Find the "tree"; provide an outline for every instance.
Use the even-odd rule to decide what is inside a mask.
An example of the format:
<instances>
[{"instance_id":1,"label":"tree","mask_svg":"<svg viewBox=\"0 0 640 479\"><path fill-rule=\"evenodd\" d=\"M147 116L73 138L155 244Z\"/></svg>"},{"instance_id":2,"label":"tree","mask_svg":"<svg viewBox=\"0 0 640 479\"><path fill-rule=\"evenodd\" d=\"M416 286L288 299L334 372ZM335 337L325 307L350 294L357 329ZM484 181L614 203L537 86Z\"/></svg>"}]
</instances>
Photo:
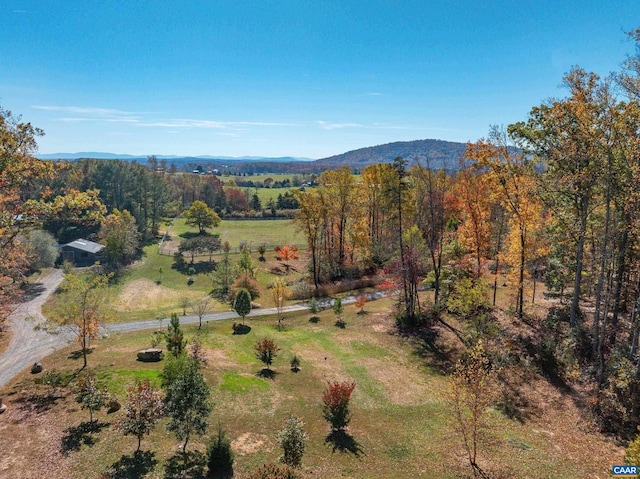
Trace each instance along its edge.
<instances>
[{"instance_id":1,"label":"tree","mask_svg":"<svg viewBox=\"0 0 640 479\"><path fill-rule=\"evenodd\" d=\"M327 214L327 209L322 191L314 190L307 192L296 192L300 207L299 212L296 216L296 221L305 235L307 243L307 250L310 256L310 267L317 296L320 280L320 267L322 256L322 252L321 241L325 226L325 221Z\"/></svg>"},{"instance_id":2,"label":"tree","mask_svg":"<svg viewBox=\"0 0 640 479\"><path fill-rule=\"evenodd\" d=\"M343 431L350 422L351 416L349 409L349 403L351 395L355 387L355 382L336 382L329 382L326 390L324 391L322 399L323 403L323 416L330 425L332 432L338 432Z\"/></svg>"},{"instance_id":3,"label":"tree","mask_svg":"<svg viewBox=\"0 0 640 479\"><path fill-rule=\"evenodd\" d=\"M255 268L252 261L251 254L245 243L241 249L237 267L238 271L240 275L244 274L248 275L252 278L255 278Z\"/></svg>"},{"instance_id":4,"label":"tree","mask_svg":"<svg viewBox=\"0 0 640 479\"><path fill-rule=\"evenodd\" d=\"M291 416L286 419L284 428L278 431L276 438L283 450L283 455L280 460L285 464L292 467L300 467L305 448L305 443L308 439L308 436L304 430L304 422L298 418Z\"/></svg>"},{"instance_id":5,"label":"tree","mask_svg":"<svg viewBox=\"0 0 640 479\"><path fill-rule=\"evenodd\" d=\"M93 423L93 412L101 409L105 404L109 396L108 392L103 388L99 388L94 374L88 372L79 376L76 390L75 401L81 404L82 409L88 409L90 413L90 423Z\"/></svg>"},{"instance_id":6,"label":"tree","mask_svg":"<svg viewBox=\"0 0 640 479\"><path fill-rule=\"evenodd\" d=\"M607 159L602 153L601 136L598 131L604 107L600 93L600 77L575 67L563 80L572 94L566 99L553 100L532 109L526 122L520 122L509 126L509 133L520 142L520 146L543 162L545 172L540 178L543 184L539 191L543 194L545 203L563 223L573 240L574 271L573 294L570 312L570 324L574 329L578 327L580 298L584 264L584 255L589 219L594 209L593 204L601 179L601 170Z\"/></svg>"},{"instance_id":7,"label":"tree","mask_svg":"<svg viewBox=\"0 0 640 479\"><path fill-rule=\"evenodd\" d=\"M233 477L233 468L234 456L229 439L226 436L219 424L216 436L212 438L207 451L208 465L208 473L207 477L210 479L229 479Z\"/></svg>"},{"instance_id":8,"label":"tree","mask_svg":"<svg viewBox=\"0 0 640 479\"><path fill-rule=\"evenodd\" d=\"M165 337L167 345L167 350L176 357L180 356L184 350L185 346L184 334L181 329L179 319L177 313L172 313Z\"/></svg>"},{"instance_id":9,"label":"tree","mask_svg":"<svg viewBox=\"0 0 640 479\"><path fill-rule=\"evenodd\" d=\"M207 296L199 300L191 302L190 304L193 314L197 315L199 319L199 329L203 328L202 327L202 320L203 316L209 313L211 309L211 297Z\"/></svg>"},{"instance_id":10,"label":"tree","mask_svg":"<svg viewBox=\"0 0 640 479\"><path fill-rule=\"evenodd\" d=\"M256 357L260 360L267 366L267 370L270 371L270 367L274 359L277 355L280 349L277 345L272 339L268 338L263 338L262 340L257 342L254 346L254 350L256 351Z\"/></svg>"},{"instance_id":11,"label":"tree","mask_svg":"<svg viewBox=\"0 0 640 479\"><path fill-rule=\"evenodd\" d=\"M242 324L244 325L245 316L251 312L251 295L246 289L242 288L236 292L233 308L238 315L242 317Z\"/></svg>"},{"instance_id":12,"label":"tree","mask_svg":"<svg viewBox=\"0 0 640 479\"><path fill-rule=\"evenodd\" d=\"M13 116L11 112L0 107L0 252L0 331L4 330L4 321L22 292L21 287L25 272L29 266L27 246L18 239L20 233L54 217L63 211L61 205L75 204L76 208L66 211L68 221L77 220L81 217L99 221L105 208L98 200L90 204L82 200L88 198L97 200L97 191L81 193L75 190L53 192L49 187L42 188L39 182L53 178L65 165L39 160L33 156L37 150L37 138L44 134L42 130L22 121L20 117Z\"/></svg>"},{"instance_id":13,"label":"tree","mask_svg":"<svg viewBox=\"0 0 640 479\"><path fill-rule=\"evenodd\" d=\"M294 260L299 258L298 253L298 249L296 245L286 245L282 246L276 246L275 250L277 253L277 259L283 262L287 272L289 271L290 267L288 263L289 261Z\"/></svg>"},{"instance_id":14,"label":"tree","mask_svg":"<svg viewBox=\"0 0 640 479\"><path fill-rule=\"evenodd\" d=\"M65 275L65 281L61 287L62 292L51 311L50 318L59 324L70 327L75 330L77 340L81 346L83 357L83 368L87 366L87 356L90 340L99 338L99 331L100 323L106 320L111 316L112 312L109 306L107 286L110 276L91 273L87 274L72 274Z\"/></svg>"},{"instance_id":15,"label":"tree","mask_svg":"<svg viewBox=\"0 0 640 479\"><path fill-rule=\"evenodd\" d=\"M216 264L216 269L211 278L213 285L213 292L216 297L222 299L226 299L229 295L234 278L234 269L230 257L230 251L231 247L228 241L225 241L222 245L222 259Z\"/></svg>"},{"instance_id":16,"label":"tree","mask_svg":"<svg viewBox=\"0 0 640 479\"><path fill-rule=\"evenodd\" d=\"M51 233L43 230L31 230L25 238L25 244L28 248L29 252L30 264L31 269L36 270L53 267L60 253L57 247L57 242Z\"/></svg>"},{"instance_id":17,"label":"tree","mask_svg":"<svg viewBox=\"0 0 640 479\"><path fill-rule=\"evenodd\" d=\"M264 256L266 252L267 248L267 245L264 243L260 243L258 246L258 251L260 255L259 258L259 260L263 262L267 260L265 258Z\"/></svg>"},{"instance_id":18,"label":"tree","mask_svg":"<svg viewBox=\"0 0 640 479\"><path fill-rule=\"evenodd\" d=\"M170 419L167 429L175 434L178 440L185 440L182 450L185 454L188 442L192 434L202 435L207 432L208 418L213 406L209 399L210 391L205 380L194 361L189 360L182 371L169 386L167 394L166 411Z\"/></svg>"},{"instance_id":19,"label":"tree","mask_svg":"<svg viewBox=\"0 0 640 479\"><path fill-rule=\"evenodd\" d=\"M122 210L114 209L114 211L104 219L99 235L100 239L105 244L104 253L109 264L116 267L133 259L137 254L140 244L140 238L135 219L128 210Z\"/></svg>"},{"instance_id":20,"label":"tree","mask_svg":"<svg viewBox=\"0 0 640 479\"><path fill-rule=\"evenodd\" d=\"M252 210L257 211L261 210L262 208L261 202L259 197L257 193L254 193L251 198L250 206Z\"/></svg>"},{"instance_id":21,"label":"tree","mask_svg":"<svg viewBox=\"0 0 640 479\"><path fill-rule=\"evenodd\" d=\"M116 424L116 428L123 432L125 436L130 434L136 436L138 440L137 452L140 450L142 437L146 434L149 434L156 424L164 415L164 404L161 396L159 392L151 386L148 380L143 381L137 380L133 385L127 388L127 401L124 407L124 415Z\"/></svg>"},{"instance_id":22,"label":"tree","mask_svg":"<svg viewBox=\"0 0 640 479\"><path fill-rule=\"evenodd\" d=\"M360 309L357 314L367 314L365 310L364 309L364 305L366 304L367 300L367 296L364 294L357 298L355 302L355 306Z\"/></svg>"},{"instance_id":23,"label":"tree","mask_svg":"<svg viewBox=\"0 0 640 479\"><path fill-rule=\"evenodd\" d=\"M284 281L280 279L276 279L273 284L271 290L271 296L273 300L277 310L278 322L278 326L279 330L281 326L281 322L283 318L282 314L282 310L286 301L290 296L291 292Z\"/></svg>"},{"instance_id":24,"label":"tree","mask_svg":"<svg viewBox=\"0 0 640 479\"><path fill-rule=\"evenodd\" d=\"M200 233L202 234L206 232L206 228L217 227L220 223L220 218L215 211L210 208L202 201L197 200L192 202L190 208L184 212L184 216L187 219L186 224L198 227Z\"/></svg>"},{"instance_id":25,"label":"tree","mask_svg":"<svg viewBox=\"0 0 640 479\"><path fill-rule=\"evenodd\" d=\"M236 292L241 289L246 289L249 293L252 299L252 300L258 298L260 295L260 286L258 282L247 273L241 273L237 279L233 282L232 286L232 290Z\"/></svg>"},{"instance_id":26,"label":"tree","mask_svg":"<svg viewBox=\"0 0 640 479\"><path fill-rule=\"evenodd\" d=\"M342 318L342 314L344 311L344 307L342 303L342 299L341 298L337 298L333 301L332 310L333 312L336 317L336 325L343 327L345 326L344 319Z\"/></svg>"},{"instance_id":27,"label":"tree","mask_svg":"<svg viewBox=\"0 0 640 479\"><path fill-rule=\"evenodd\" d=\"M482 477L487 477L477 463L477 456L481 435L488 427L487 418L487 410L494 400L496 391L494 380L494 373L482 343L478 342L470 351L468 355L457 363L456 368L450 379L450 389L449 398L455 422L455 429L462 440L470 465L474 471L474 475L478 474Z\"/></svg>"}]
</instances>

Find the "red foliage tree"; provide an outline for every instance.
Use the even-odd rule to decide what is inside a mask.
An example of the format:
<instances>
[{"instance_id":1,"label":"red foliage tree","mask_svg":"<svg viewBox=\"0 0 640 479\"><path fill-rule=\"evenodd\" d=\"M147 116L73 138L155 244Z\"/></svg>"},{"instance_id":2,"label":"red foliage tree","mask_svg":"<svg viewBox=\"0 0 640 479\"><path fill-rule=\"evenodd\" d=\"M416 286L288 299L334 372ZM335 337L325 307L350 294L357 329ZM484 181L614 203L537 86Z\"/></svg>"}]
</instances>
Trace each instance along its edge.
<instances>
[{"instance_id":1,"label":"red foliage tree","mask_svg":"<svg viewBox=\"0 0 640 479\"><path fill-rule=\"evenodd\" d=\"M327 388L323 394L323 416L331 426L332 432L341 431L349 424L351 417L349 409L349 403L350 397L355 387L355 382L339 382L329 382Z\"/></svg>"}]
</instances>

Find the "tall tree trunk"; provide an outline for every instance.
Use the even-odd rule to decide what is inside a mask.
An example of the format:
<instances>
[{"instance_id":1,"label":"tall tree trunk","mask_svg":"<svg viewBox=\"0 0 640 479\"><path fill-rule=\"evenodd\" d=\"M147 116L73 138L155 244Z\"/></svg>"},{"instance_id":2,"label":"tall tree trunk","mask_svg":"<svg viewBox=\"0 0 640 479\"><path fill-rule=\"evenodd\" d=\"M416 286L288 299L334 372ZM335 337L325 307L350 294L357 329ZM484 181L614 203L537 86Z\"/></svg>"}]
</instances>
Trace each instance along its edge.
<instances>
[{"instance_id":1,"label":"tall tree trunk","mask_svg":"<svg viewBox=\"0 0 640 479\"><path fill-rule=\"evenodd\" d=\"M607 181L606 196L605 228L600 255L600 268L598 281L596 287L596 298L593 329L594 333L593 342L593 351L595 354L600 342L600 307L602 294L602 290L604 286L605 273L605 269L609 252L608 251L609 228L610 220L610 202L611 204L610 193L611 187L609 178Z\"/></svg>"},{"instance_id":2,"label":"tall tree trunk","mask_svg":"<svg viewBox=\"0 0 640 479\"><path fill-rule=\"evenodd\" d=\"M589 202L587 197L583 196L581 200L581 209L580 228L576 250L576 268L574 280L573 296L570 311L570 324L573 329L576 329L578 325L579 304L581 284L583 264L584 250Z\"/></svg>"}]
</instances>

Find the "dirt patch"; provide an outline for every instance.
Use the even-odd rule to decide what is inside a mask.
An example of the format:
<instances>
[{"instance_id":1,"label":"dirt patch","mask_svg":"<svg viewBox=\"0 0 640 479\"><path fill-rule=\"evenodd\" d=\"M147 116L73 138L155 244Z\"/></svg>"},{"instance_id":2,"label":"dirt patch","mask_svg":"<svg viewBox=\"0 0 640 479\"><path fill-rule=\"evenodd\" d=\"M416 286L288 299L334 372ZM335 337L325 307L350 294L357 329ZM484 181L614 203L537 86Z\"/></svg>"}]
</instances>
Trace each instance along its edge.
<instances>
[{"instance_id":1,"label":"dirt patch","mask_svg":"<svg viewBox=\"0 0 640 479\"><path fill-rule=\"evenodd\" d=\"M244 433L231 443L232 450L240 455L254 454L263 449L267 436L251 433Z\"/></svg>"},{"instance_id":2,"label":"dirt patch","mask_svg":"<svg viewBox=\"0 0 640 479\"><path fill-rule=\"evenodd\" d=\"M71 477L67 467L58 447L61 434L58 425L54 423L53 416L49 414L34 412L15 402L8 402L8 410L1 415L0 430L0 437L7 439L2 441L2 448L3 452L0 458L0 477L17 477L25 479L38 479L46 477ZM51 476L54 470L56 475Z\"/></svg>"}]
</instances>

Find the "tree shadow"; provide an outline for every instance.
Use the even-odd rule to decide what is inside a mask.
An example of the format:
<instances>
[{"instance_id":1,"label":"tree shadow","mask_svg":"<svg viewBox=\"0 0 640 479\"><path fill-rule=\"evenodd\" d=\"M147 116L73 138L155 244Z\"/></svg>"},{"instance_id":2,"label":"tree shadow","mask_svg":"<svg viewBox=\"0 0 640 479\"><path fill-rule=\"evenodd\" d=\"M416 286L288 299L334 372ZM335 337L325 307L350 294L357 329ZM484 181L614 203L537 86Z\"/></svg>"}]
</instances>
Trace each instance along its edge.
<instances>
[{"instance_id":1,"label":"tree shadow","mask_svg":"<svg viewBox=\"0 0 640 479\"><path fill-rule=\"evenodd\" d=\"M350 453L357 457L360 457L364 455L364 451L361 446L350 434L343 430L333 430L325 439L325 443L330 443L332 446L332 452Z\"/></svg>"},{"instance_id":2,"label":"tree shadow","mask_svg":"<svg viewBox=\"0 0 640 479\"><path fill-rule=\"evenodd\" d=\"M206 260L202 261L198 261L193 263L186 261L180 264L174 262L171 266L171 268L185 275L196 274L201 274L210 273L216 270L217 266L216 261L211 261ZM193 270L190 272L191 268Z\"/></svg>"},{"instance_id":3,"label":"tree shadow","mask_svg":"<svg viewBox=\"0 0 640 479\"><path fill-rule=\"evenodd\" d=\"M245 324L235 323L234 322L232 327L234 336L235 335L243 335L247 334L251 331L251 327Z\"/></svg>"},{"instance_id":4,"label":"tree shadow","mask_svg":"<svg viewBox=\"0 0 640 479\"><path fill-rule=\"evenodd\" d=\"M70 355L69 353L68 359L77 360L83 358L83 351L82 349L71 352ZM87 348L86 353L88 355L92 354L93 350L92 348Z\"/></svg>"},{"instance_id":5,"label":"tree shadow","mask_svg":"<svg viewBox=\"0 0 640 479\"><path fill-rule=\"evenodd\" d=\"M61 439L61 445L60 450L63 455L67 455L72 451L80 450L82 445L93 446L96 442L96 440L92 433L98 433L103 429L109 426L110 423L94 421L82 422L79 426L71 427L65 430L65 434Z\"/></svg>"},{"instance_id":6,"label":"tree shadow","mask_svg":"<svg viewBox=\"0 0 640 479\"><path fill-rule=\"evenodd\" d=\"M33 283L27 284L23 287L24 293L20 299L20 303L25 303L30 301L36 298L42 294L46 289L42 283Z\"/></svg>"},{"instance_id":7,"label":"tree shadow","mask_svg":"<svg viewBox=\"0 0 640 479\"><path fill-rule=\"evenodd\" d=\"M255 374L261 378L274 380L278 373L274 370L272 370L267 368L263 368Z\"/></svg>"},{"instance_id":8,"label":"tree shadow","mask_svg":"<svg viewBox=\"0 0 640 479\"><path fill-rule=\"evenodd\" d=\"M204 479L207 477L206 472L206 467L207 463L206 456L202 453L198 451L190 451L185 453L179 452L170 457L165 463L165 470L164 479Z\"/></svg>"},{"instance_id":9,"label":"tree shadow","mask_svg":"<svg viewBox=\"0 0 640 479\"><path fill-rule=\"evenodd\" d=\"M143 477L154 469L158 462L153 452L149 451L137 451L130 455L122 455L120 459L111 465L104 476L111 479L137 479Z\"/></svg>"},{"instance_id":10,"label":"tree shadow","mask_svg":"<svg viewBox=\"0 0 640 479\"><path fill-rule=\"evenodd\" d=\"M21 405L18 407L23 411L27 411L39 413L45 412L56 406L59 400L63 400L67 396L56 394L55 390L44 394L32 394L19 398L15 402Z\"/></svg>"}]
</instances>

